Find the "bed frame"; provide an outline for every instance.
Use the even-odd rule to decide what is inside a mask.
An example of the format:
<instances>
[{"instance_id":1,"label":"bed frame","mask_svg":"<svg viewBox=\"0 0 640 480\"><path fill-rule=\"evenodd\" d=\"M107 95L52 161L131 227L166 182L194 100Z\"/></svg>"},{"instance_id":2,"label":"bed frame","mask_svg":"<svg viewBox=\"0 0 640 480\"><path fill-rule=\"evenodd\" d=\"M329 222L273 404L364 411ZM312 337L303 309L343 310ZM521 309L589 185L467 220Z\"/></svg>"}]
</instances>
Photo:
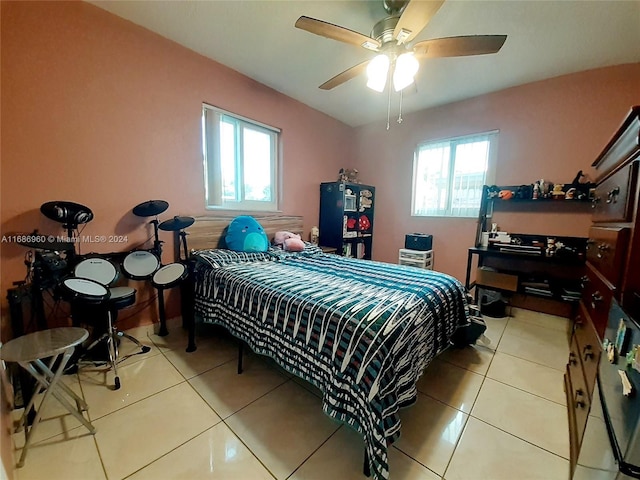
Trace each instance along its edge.
<instances>
[{"instance_id":1,"label":"bed frame","mask_svg":"<svg viewBox=\"0 0 640 480\"><path fill-rule=\"evenodd\" d=\"M237 215L226 215L222 215L194 217L196 222L187 229L189 254L199 250L221 248L226 248L224 237L228 226ZM272 214L251 214L261 225L271 242L275 233L279 231L288 231L303 236L303 217L299 216L276 215ZM195 319L192 307L194 299L192 298L194 285L188 280L182 291L183 307L182 311L184 317L185 313L189 316L186 322L183 318L183 325L188 328L189 338L186 352L191 352L197 349L195 342ZM363 462L363 473L366 477L370 477L369 458L365 447ZM239 342L238 374L242 373L243 343ZM179 232L176 232L176 258L180 258L180 240ZM185 308L185 304L192 306Z\"/></svg>"},{"instance_id":2,"label":"bed frame","mask_svg":"<svg viewBox=\"0 0 640 480\"><path fill-rule=\"evenodd\" d=\"M195 217L194 223L186 229L187 247L190 253L199 250L221 248L225 248L225 237L227 228L231 222L239 214L221 214L217 215ZM298 234L303 235L303 217L274 214L251 214L261 225L270 241L272 241L274 234L279 231L287 231ZM181 288L183 327L188 329L188 341L187 352L194 352L197 348L195 341L195 321L193 309L193 291L194 287L192 280L189 278L181 284ZM178 261L182 261L180 250L182 240L181 232L175 232L175 257ZM166 331L166 324L161 326L161 331ZM185 261L189 261L188 257Z\"/></svg>"},{"instance_id":3,"label":"bed frame","mask_svg":"<svg viewBox=\"0 0 640 480\"><path fill-rule=\"evenodd\" d=\"M216 215L196 218L194 223L188 230L188 247L191 255L194 251L225 247L224 240L226 229L233 219L233 215ZM289 231L301 234L303 230L303 222L302 217L281 215L258 215L253 215L262 226L270 240L277 231ZM189 329L189 346L186 351L192 351L196 349L194 338L195 334L195 315L194 309L195 297L194 275L190 275L184 283L183 296L183 318L187 320L183 325ZM371 475L370 462L367 445L365 444L363 455L363 474L368 477ZM242 373L243 342L239 341L238 373ZM189 262L191 269L196 260L194 259Z\"/></svg>"},{"instance_id":4,"label":"bed frame","mask_svg":"<svg viewBox=\"0 0 640 480\"><path fill-rule=\"evenodd\" d=\"M218 248L225 248L224 238L226 234L226 229L231 222L237 215L220 214L218 215L195 217L195 222L187 230L187 240L189 251L192 252L198 250ZM275 233L279 231L287 231L298 234L303 235L303 218L300 216L294 216L271 214L251 214L262 226L270 241L272 240ZM175 244L179 245L177 237Z\"/></svg>"}]
</instances>

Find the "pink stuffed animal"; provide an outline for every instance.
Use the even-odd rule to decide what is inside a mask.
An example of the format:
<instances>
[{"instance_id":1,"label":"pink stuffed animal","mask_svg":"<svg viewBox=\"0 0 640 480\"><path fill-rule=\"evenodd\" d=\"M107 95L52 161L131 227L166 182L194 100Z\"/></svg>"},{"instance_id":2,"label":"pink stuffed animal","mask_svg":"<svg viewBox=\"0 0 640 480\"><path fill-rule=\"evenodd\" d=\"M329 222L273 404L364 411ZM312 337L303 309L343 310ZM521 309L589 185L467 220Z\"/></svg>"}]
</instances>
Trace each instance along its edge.
<instances>
[{"instance_id":1,"label":"pink stuffed animal","mask_svg":"<svg viewBox=\"0 0 640 480\"><path fill-rule=\"evenodd\" d=\"M290 232L285 231L275 232L274 241L274 245L280 245L286 251L298 252L303 251L305 247L304 243L301 239L301 236Z\"/></svg>"}]
</instances>

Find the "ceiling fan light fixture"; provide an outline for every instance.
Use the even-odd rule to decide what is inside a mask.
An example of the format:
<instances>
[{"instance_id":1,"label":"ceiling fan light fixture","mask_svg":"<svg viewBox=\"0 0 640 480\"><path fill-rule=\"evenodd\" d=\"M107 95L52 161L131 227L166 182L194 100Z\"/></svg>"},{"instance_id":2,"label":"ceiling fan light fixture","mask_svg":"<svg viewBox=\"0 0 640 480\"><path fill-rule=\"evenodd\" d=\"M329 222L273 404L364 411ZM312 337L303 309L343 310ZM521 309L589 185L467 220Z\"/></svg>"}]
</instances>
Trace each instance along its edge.
<instances>
[{"instance_id":1,"label":"ceiling fan light fixture","mask_svg":"<svg viewBox=\"0 0 640 480\"><path fill-rule=\"evenodd\" d=\"M393 76L393 83L395 91L400 91L413 83L415 75L417 72L420 64L411 51L400 55L396 61Z\"/></svg>"},{"instance_id":2,"label":"ceiling fan light fixture","mask_svg":"<svg viewBox=\"0 0 640 480\"><path fill-rule=\"evenodd\" d=\"M397 43L401 44L406 42L412 32L409 30L402 28L396 37Z\"/></svg>"},{"instance_id":3,"label":"ceiling fan light fixture","mask_svg":"<svg viewBox=\"0 0 640 480\"><path fill-rule=\"evenodd\" d=\"M367 83L367 87L378 92L382 92L385 88L390 62L389 57L383 53L373 58L369 63L367 67L367 75L368 79Z\"/></svg>"},{"instance_id":4,"label":"ceiling fan light fixture","mask_svg":"<svg viewBox=\"0 0 640 480\"><path fill-rule=\"evenodd\" d=\"M378 46L378 44L373 42L374 41L364 41L361 45L363 48L374 51L378 51L379 44Z\"/></svg>"}]
</instances>

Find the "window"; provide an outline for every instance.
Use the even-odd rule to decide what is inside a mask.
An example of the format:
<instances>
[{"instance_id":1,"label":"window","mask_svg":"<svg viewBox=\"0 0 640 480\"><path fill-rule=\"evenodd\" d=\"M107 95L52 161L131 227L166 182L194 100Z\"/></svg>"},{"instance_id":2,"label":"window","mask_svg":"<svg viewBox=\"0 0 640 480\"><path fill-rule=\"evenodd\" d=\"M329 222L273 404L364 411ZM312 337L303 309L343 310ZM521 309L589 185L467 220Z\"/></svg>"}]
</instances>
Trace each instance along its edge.
<instances>
[{"instance_id":1,"label":"window","mask_svg":"<svg viewBox=\"0 0 640 480\"><path fill-rule=\"evenodd\" d=\"M483 185L494 180L489 173L493 168L496 149L498 131L425 143L417 147L414 158L412 216L423 216L476 217L479 212Z\"/></svg>"},{"instance_id":2,"label":"window","mask_svg":"<svg viewBox=\"0 0 640 480\"><path fill-rule=\"evenodd\" d=\"M203 105L202 120L206 207L238 210L261 211L276 211L278 207L278 156L279 130L232 114L208 105Z\"/></svg>"}]
</instances>

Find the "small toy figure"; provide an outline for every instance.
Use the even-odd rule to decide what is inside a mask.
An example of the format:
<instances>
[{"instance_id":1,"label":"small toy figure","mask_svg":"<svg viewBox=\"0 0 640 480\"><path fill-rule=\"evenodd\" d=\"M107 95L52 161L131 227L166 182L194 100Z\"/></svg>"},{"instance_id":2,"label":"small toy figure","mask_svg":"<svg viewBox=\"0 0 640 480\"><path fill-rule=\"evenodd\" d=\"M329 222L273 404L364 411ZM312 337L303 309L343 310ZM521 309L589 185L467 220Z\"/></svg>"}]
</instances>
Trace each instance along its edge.
<instances>
[{"instance_id":1,"label":"small toy figure","mask_svg":"<svg viewBox=\"0 0 640 480\"><path fill-rule=\"evenodd\" d=\"M315 245L318 245L319 237L319 231L318 227L315 226L311 228L310 237L310 242Z\"/></svg>"},{"instance_id":2,"label":"small toy figure","mask_svg":"<svg viewBox=\"0 0 640 480\"><path fill-rule=\"evenodd\" d=\"M275 232L274 241L274 245L281 245L284 251L298 252L303 251L305 247L304 243L301 239L300 235L285 231Z\"/></svg>"},{"instance_id":3,"label":"small toy figure","mask_svg":"<svg viewBox=\"0 0 640 480\"><path fill-rule=\"evenodd\" d=\"M368 229L371 227L371 223L369 219L366 215L361 215L358 220L359 228L362 231L370 230Z\"/></svg>"},{"instance_id":4,"label":"small toy figure","mask_svg":"<svg viewBox=\"0 0 640 480\"><path fill-rule=\"evenodd\" d=\"M546 256L552 256L555 254L556 246L556 239L554 238L548 237L547 239L547 243Z\"/></svg>"},{"instance_id":5,"label":"small toy figure","mask_svg":"<svg viewBox=\"0 0 640 480\"><path fill-rule=\"evenodd\" d=\"M564 185L562 184L555 184L551 193L553 199L556 200L561 200L565 199L565 193L563 190Z\"/></svg>"},{"instance_id":6,"label":"small toy figure","mask_svg":"<svg viewBox=\"0 0 640 480\"><path fill-rule=\"evenodd\" d=\"M341 168L339 172L339 176L338 180L342 182L356 183L360 183L358 179L358 170L354 169L347 169Z\"/></svg>"},{"instance_id":7,"label":"small toy figure","mask_svg":"<svg viewBox=\"0 0 640 480\"><path fill-rule=\"evenodd\" d=\"M586 177L582 170L579 170L572 182L571 185L575 186L580 185L580 180L584 177Z\"/></svg>"}]
</instances>

